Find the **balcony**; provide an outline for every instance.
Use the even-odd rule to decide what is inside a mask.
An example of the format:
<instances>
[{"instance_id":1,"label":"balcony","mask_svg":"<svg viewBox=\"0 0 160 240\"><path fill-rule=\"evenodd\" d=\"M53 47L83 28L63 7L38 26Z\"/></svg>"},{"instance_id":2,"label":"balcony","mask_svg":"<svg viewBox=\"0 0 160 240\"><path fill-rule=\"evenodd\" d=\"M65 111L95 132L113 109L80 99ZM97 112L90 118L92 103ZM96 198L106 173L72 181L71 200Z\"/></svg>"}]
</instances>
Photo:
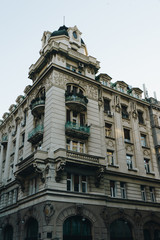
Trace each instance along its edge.
<instances>
[{"instance_id":1,"label":"balcony","mask_svg":"<svg viewBox=\"0 0 160 240\"><path fill-rule=\"evenodd\" d=\"M65 100L66 104L69 108L70 110L78 112L82 112L87 110L87 105L88 101L87 97L82 94L78 93L77 94L69 93L66 92L65 95Z\"/></svg>"},{"instance_id":2,"label":"balcony","mask_svg":"<svg viewBox=\"0 0 160 240\"><path fill-rule=\"evenodd\" d=\"M65 125L65 131L67 136L75 137L81 139L88 139L88 138L90 135L90 126L83 126L79 124L71 122L67 122Z\"/></svg>"},{"instance_id":3,"label":"balcony","mask_svg":"<svg viewBox=\"0 0 160 240\"><path fill-rule=\"evenodd\" d=\"M35 144L37 143L43 139L44 126L42 125L37 125L37 127L33 129L33 130L29 132L28 137L28 142L33 143L31 144Z\"/></svg>"},{"instance_id":4,"label":"balcony","mask_svg":"<svg viewBox=\"0 0 160 240\"><path fill-rule=\"evenodd\" d=\"M30 108L33 115L34 116L38 116L44 113L45 103L45 97L40 97L42 98L36 98L31 101Z\"/></svg>"},{"instance_id":5,"label":"balcony","mask_svg":"<svg viewBox=\"0 0 160 240\"><path fill-rule=\"evenodd\" d=\"M4 146L6 146L8 142L8 136L6 135L2 137L1 144Z\"/></svg>"},{"instance_id":6,"label":"balcony","mask_svg":"<svg viewBox=\"0 0 160 240\"><path fill-rule=\"evenodd\" d=\"M102 175L105 170L106 167L105 158L98 156L88 154L77 152L72 151L63 149L58 149L54 152L54 156L56 165L56 181L60 181L63 175L63 172L71 169L75 169L75 171L84 172L85 170L85 174L95 176L95 184L99 183L100 180Z\"/></svg>"},{"instance_id":7,"label":"balcony","mask_svg":"<svg viewBox=\"0 0 160 240\"><path fill-rule=\"evenodd\" d=\"M22 189L24 189L24 183L26 178L31 175L34 174L38 174L43 182L45 179L45 170L47 171L48 168L47 163L48 153L44 151L40 150L37 150L37 151L29 156L25 159L21 161L16 165L17 169L15 173L15 177L18 183L21 185Z\"/></svg>"}]
</instances>

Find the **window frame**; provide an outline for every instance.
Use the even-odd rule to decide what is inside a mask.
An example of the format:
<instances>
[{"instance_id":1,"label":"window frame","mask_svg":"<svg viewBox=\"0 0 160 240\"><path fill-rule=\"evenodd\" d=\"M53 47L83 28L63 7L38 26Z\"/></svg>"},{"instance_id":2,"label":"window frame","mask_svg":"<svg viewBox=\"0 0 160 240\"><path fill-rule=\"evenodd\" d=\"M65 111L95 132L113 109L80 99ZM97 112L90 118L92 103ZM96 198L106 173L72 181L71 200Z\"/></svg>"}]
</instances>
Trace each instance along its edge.
<instances>
[{"instance_id":1,"label":"window frame","mask_svg":"<svg viewBox=\"0 0 160 240\"><path fill-rule=\"evenodd\" d=\"M121 196L122 199L127 199L126 188L126 183L124 182L120 182ZM123 185L123 186L122 187L122 185Z\"/></svg>"},{"instance_id":2,"label":"window frame","mask_svg":"<svg viewBox=\"0 0 160 240\"><path fill-rule=\"evenodd\" d=\"M142 201L147 201L146 192L146 187L143 185L141 185L141 193Z\"/></svg>"},{"instance_id":3,"label":"window frame","mask_svg":"<svg viewBox=\"0 0 160 240\"><path fill-rule=\"evenodd\" d=\"M129 154L126 154L126 161L128 169L128 170L132 170L133 168L133 159L132 158L133 156ZM127 159L127 157L130 157L130 159ZM130 162L129 163L129 161L130 161Z\"/></svg>"},{"instance_id":4,"label":"window frame","mask_svg":"<svg viewBox=\"0 0 160 240\"><path fill-rule=\"evenodd\" d=\"M144 158L144 165L146 173L151 173L150 164L150 159Z\"/></svg>"},{"instance_id":5,"label":"window frame","mask_svg":"<svg viewBox=\"0 0 160 240\"><path fill-rule=\"evenodd\" d=\"M110 180L110 195L112 198L116 198L117 196L117 190L116 181L112 180Z\"/></svg>"},{"instance_id":6,"label":"window frame","mask_svg":"<svg viewBox=\"0 0 160 240\"><path fill-rule=\"evenodd\" d=\"M107 149L107 161L109 165L114 166L115 166L114 152L115 151ZM110 153L111 153L111 154L110 155Z\"/></svg>"},{"instance_id":7,"label":"window frame","mask_svg":"<svg viewBox=\"0 0 160 240\"><path fill-rule=\"evenodd\" d=\"M83 175L79 174L74 174L67 172L67 191L70 192L76 192L87 193L88 191L87 187L88 188L87 184L88 186L88 181L87 176L82 174ZM76 180L78 180L77 185L76 187L75 183L76 185Z\"/></svg>"}]
</instances>

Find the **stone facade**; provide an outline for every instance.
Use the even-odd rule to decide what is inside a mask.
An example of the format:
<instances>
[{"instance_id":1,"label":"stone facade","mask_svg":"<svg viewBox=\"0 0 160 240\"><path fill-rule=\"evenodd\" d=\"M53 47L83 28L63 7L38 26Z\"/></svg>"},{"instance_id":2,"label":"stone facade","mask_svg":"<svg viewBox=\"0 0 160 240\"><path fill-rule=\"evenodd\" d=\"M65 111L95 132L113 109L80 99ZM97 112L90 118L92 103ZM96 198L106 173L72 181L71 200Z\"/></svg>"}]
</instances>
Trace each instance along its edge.
<instances>
[{"instance_id":1,"label":"stone facade","mask_svg":"<svg viewBox=\"0 0 160 240\"><path fill-rule=\"evenodd\" d=\"M96 75L99 68L99 62L93 57L88 55L86 46L81 37L81 33L76 26L71 29L63 26L54 32L44 32L42 39L42 48L40 52L40 58L29 68L29 75L33 83L25 87L24 94L17 97L16 104L11 105L8 112L4 113L3 118L0 122L0 137L1 141L0 152L0 240L39 240L53 239L58 240L76 239L87 240L119 240L160 239L160 216L159 205L160 201L159 154L159 118L160 114L158 104L155 99L142 99L142 91L137 88L132 88L122 81L111 82L112 78L106 74Z\"/></svg>"}]
</instances>

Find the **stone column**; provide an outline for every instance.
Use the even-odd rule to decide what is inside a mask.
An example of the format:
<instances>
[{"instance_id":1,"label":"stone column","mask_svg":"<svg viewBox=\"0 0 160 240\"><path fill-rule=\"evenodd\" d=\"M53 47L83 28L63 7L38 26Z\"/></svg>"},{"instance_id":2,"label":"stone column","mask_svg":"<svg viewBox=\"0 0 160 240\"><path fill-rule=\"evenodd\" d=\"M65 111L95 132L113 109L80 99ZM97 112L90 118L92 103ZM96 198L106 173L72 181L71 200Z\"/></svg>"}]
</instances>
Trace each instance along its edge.
<instances>
[{"instance_id":1,"label":"stone column","mask_svg":"<svg viewBox=\"0 0 160 240\"><path fill-rule=\"evenodd\" d=\"M8 180L9 174L10 158L11 150L12 136L11 130L8 135L8 139L7 150L5 164L4 174L4 178L5 182Z\"/></svg>"},{"instance_id":2,"label":"stone column","mask_svg":"<svg viewBox=\"0 0 160 240\"><path fill-rule=\"evenodd\" d=\"M17 127L16 142L15 153L14 157L14 161L13 174L16 170L16 165L18 162L19 147L20 137L20 125L19 123Z\"/></svg>"},{"instance_id":3,"label":"stone column","mask_svg":"<svg viewBox=\"0 0 160 240\"><path fill-rule=\"evenodd\" d=\"M2 170L3 156L3 148L4 148L2 144L0 147L1 148L0 155L0 185L2 182Z\"/></svg>"}]
</instances>

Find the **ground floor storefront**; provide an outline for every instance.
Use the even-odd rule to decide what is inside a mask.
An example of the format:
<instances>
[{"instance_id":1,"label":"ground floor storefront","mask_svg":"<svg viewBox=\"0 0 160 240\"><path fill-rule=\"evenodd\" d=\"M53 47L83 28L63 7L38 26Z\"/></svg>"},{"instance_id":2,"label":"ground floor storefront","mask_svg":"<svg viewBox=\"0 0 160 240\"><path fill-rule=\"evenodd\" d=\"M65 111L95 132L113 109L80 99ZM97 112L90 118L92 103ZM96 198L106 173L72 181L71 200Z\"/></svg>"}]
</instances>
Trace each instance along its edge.
<instances>
[{"instance_id":1,"label":"ground floor storefront","mask_svg":"<svg viewBox=\"0 0 160 240\"><path fill-rule=\"evenodd\" d=\"M60 203L51 201L48 201L24 208L22 206L13 213L2 217L0 217L0 240L45 240L49 239L56 240L144 240L160 240L160 212L149 211L145 211L134 209L113 208L111 207L71 203Z\"/></svg>"}]
</instances>

